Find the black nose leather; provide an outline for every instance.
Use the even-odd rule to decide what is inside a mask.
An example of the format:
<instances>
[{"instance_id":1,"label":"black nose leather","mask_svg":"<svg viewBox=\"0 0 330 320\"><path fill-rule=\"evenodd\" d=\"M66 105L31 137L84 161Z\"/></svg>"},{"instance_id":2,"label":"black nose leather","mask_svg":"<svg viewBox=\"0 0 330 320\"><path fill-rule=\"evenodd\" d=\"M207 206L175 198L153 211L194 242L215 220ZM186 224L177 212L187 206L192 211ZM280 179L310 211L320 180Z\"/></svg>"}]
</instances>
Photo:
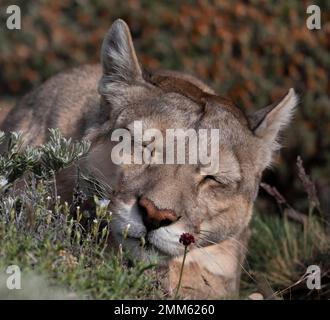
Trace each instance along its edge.
<instances>
[{"instance_id":1,"label":"black nose leather","mask_svg":"<svg viewBox=\"0 0 330 320\"><path fill-rule=\"evenodd\" d=\"M156 229L160 227L168 225L178 220L178 217L174 211L170 209L158 209L153 202L149 199L145 197L144 197L139 200L139 205L141 209L143 220L146 226L148 231Z\"/></svg>"}]
</instances>

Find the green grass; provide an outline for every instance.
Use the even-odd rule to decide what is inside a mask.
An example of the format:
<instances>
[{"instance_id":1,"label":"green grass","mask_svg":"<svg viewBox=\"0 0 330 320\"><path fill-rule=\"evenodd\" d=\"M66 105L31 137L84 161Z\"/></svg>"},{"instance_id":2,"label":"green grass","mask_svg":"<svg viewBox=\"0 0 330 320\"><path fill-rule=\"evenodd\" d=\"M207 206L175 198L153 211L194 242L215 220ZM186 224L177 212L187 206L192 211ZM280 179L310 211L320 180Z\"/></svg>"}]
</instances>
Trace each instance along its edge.
<instances>
[{"instance_id":1,"label":"green grass","mask_svg":"<svg viewBox=\"0 0 330 320\"><path fill-rule=\"evenodd\" d=\"M43 183L39 182L36 187L21 195L23 201L19 204L11 198L4 199L1 205L2 214L0 216L0 237L1 241L0 254L0 270L4 270L10 265L18 265L21 269L23 275L30 274L43 277L43 282L37 281L34 290L40 292L40 297L59 286L64 290L62 298L70 297L96 299L118 299L155 297L157 293L157 286L154 278L144 272L154 266L140 262L135 262L129 267L126 263L129 259L122 253L113 253L107 248L109 241L109 233L108 226L102 226L106 222L110 224L111 222L106 208L99 208L99 216L94 221L90 232L84 233L83 228L79 221L79 216L76 220L71 216L67 204L62 204L60 199L49 199L50 195ZM2 291L5 296L10 293L3 289ZM6 284L0 283L0 287ZM15 206L20 205L19 209Z\"/></svg>"},{"instance_id":2,"label":"green grass","mask_svg":"<svg viewBox=\"0 0 330 320\"><path fill-rule=\"evenodd\" d=\"M27 298L137 299L166 298L164 291L160 288L155 269L155 264L136 261L121 251L113 251L109 247L112 241L110 231L112 216L108 209L108 201L101 201L94 196L95 208L90 212L80 210L79 203L83 197L80 189L76 188L80 198L70 203L63 202L56 193L54 173L74 163L88 151L88 142L75 143L62 137L58 130L51 130L49 142L41 147L22 149L22 136L15 133L10 134L5 150L0 157L0 298ZM286 210L281 209L281 215L274 213L256 213L252 220L249 248L241 285L241 298L246 299L251 293L260 292L266 298L301 299L330 297L330 238L327 223L320 218L321 212L315 189L310 178L303 169L301 160L298 160L299 176L307 193L310 206L309 215L300 220L292 221L285 215ZM308 266L313 264L320 265L322 273L322 290L315 292L306 289L305 273ZM8 290L5 285L8 275L4 272L9 265L18 265L22 272L22 290ZM269 191L281 205L294 210L281 195L273 190ZM0 142L5 143L4 135L0 134Z\"/></svg>"},{"instance_id":3,"label":"green grass","mask_svg":"<svg viewBox=\"0 0 330 320\"><path fill-rule=\"evenodd\" d=\"M305 294L309 294L306 285L305 273L309 265L319 265L325 281L329 281L330 267L330 261L328 255L330 251L330 239L329 232L324 222L316 215L310 214L305 225L290 221L287 217L271 214L259 214L254 215L251 225L251 235L247 260L248 264L247 270L250 274L243 274L242 288L245 295L253 292L262 291L263 295L270 298L308 298L300 296L302 288L305 289ZM329 299L330 287L330 283L326 282L321 291L317 292L318 296L326 295Z\"/></svg>"},{"instance_id":4,"label":"green grass","mask_svg":"<svg viewBox=\"0 0 330 320\"><path fill-rule=\"evenodd\" d=\"M38 298L47 297L100 299L157 298L159 293L153 270L154 265L135 261L124 253L111 251L109 247L111 241L110 236L111 214L108 210L108 203L95 200L96 209L94 213L83 212L75 205L64 202L56 194L56 189L52 188L54 181L53 173L71 164L88 150L88 143L75 143L64 138L56 130L51 132L50 142L40 147L26 150L21 148L22 136L11 133L7 150L0 156L0 240L0 299L12 297L23 298ZM22 272L22 278L26 283L21 285L25 290L10 291L5 288L7 275L3 271L10 265L18 265ZM18 190L14 185L19 179L24 184Z\"/></svg>"}]
</instances>

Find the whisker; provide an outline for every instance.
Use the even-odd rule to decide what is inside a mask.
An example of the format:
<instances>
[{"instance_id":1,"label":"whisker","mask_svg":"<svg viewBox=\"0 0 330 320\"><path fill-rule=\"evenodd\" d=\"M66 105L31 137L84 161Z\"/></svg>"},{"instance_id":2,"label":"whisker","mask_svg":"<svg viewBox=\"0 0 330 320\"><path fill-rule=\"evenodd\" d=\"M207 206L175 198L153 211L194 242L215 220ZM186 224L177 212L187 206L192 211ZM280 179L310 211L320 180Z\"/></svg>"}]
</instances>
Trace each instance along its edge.
<instances>
[{"instance_id":1,"label":"whisker","mask_svg":"<svg viewBox=\"0 0 330 320\"><path fill-rule=\"evenodd\" d=\"M222 266L220 265L215 261L214 260L211 254L206 251L202 251L204 250L200 251L205 255L205 254L212 259L213 259L213 261L219 268L223 273L224 271L224 270ZM200 249L201 249L205 248L196 244L196 247Z\"/></svg>"},{"instance_id":2,"label":"whisker","mask_svg":"<svg viewBox=\"0 0 330 320\"><path fill-rule=\"evenodd\" d=\"M247 253L249 252L248 248L237 239L235 237L229 236L228 235L228 239L234 240L241 248L245 250L246 254ZM215 234L215 232L207 230L200 230L200 234L205 235L203 236L207 236L207 235L203 233L206 233Z\"/></svg>"},{"instance_id":3,"label":"whisker","mask_svg":"<svg viewBox=\"0 0 330 320\"><path fill-rule=\"evenodd\" d=\"M244 249L247 254L248 252L248 247L243 244L237 239L235 237L229 236L228 239L234 240L236 244L237 243L242 249Z\"/></svg>"},{"instance_id":4,"label":"whisker","mask_svg":"<svg viewBox=\"0 0 330 320\"><path fill-rule=\"evenodd\" d=\"M222 247L221 249L223 249L225 251L231 256L235 259L242 269L248 276L250 279L256 283L258 282L254 279L254 278L245 268L241 263L238 258L229 251L226 249ZM206 238L202 239L212 244L219 244L217 243L216 243Z\"/></svg>"}]
</instances>

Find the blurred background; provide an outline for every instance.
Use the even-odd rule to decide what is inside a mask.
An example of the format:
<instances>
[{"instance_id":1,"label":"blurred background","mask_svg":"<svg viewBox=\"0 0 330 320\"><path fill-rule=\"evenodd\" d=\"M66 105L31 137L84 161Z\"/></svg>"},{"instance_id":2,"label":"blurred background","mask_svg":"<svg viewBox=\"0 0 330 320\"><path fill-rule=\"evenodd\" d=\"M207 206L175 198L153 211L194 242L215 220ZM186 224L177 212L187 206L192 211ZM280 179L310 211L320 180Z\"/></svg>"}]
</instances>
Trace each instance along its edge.
<instances>
[{"instance_id":1,"label":"blurred background","mask_svg":"<svg viewBox=\"0 0 330 320\"><path fill-rule=\"evenodd\" d=\"M261 0L201 1L72 0L52 0L14 1L21 9L23 29L11 31L6 29L6 9L13 1L1 0L0 11L0 118L5 116L11 105L22 95L59 71L85 63L94 63L99 61L101 43L107 30L115 19L120 17L129 24L140 61L144 66L151 68L168 68L187 71L205 81L220 94L230 96L242 109L251 110L265 106L283 95L290 87L294 87L300 95L300 104L293 122L283 135L282 143L284 147L279 157L277 166L265 174L264 181L276 187L296 209L307 213L307 199L298 181L295 163L298 155L302 157L306 169L316 183L324 212L330 212L330 96L330 1L284 1ZM319 5L322 13L321 30L308 30L306 26L306 9L309 4ZM270 200L262 190L258 203L259 209L275 210L275 202Z\"/></svg>"}]
</instances>

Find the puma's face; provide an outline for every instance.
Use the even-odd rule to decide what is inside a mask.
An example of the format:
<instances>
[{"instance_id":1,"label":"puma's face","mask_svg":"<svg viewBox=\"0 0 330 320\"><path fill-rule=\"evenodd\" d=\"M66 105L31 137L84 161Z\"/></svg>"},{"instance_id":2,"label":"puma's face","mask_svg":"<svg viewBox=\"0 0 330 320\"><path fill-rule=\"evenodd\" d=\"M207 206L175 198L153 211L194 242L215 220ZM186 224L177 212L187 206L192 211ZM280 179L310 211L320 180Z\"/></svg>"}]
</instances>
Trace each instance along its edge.
<instances>
[{"instance_id":1,"label":"puma's face","mask_svg":"<svg viewBox=\"0 0 330 320\"><path fill-rule=\"evenodd\" d=\"M248 225L262 172L270 163L272 154L276 147L276 138L281 127L287 122L296 103L296 96L292 88L279 104L267 107L247 117L228 100L215 95L212 90L198 80L189 76L173 72L160 72L149 75L143 73L138 63L127 25L120 19L113 24L103 43L102 52L103 77L100 82L99 90L102 97L102 106L108 120L100 131L103 136L94 145L89 157L90 164L101 172L113 189L115 194L112 198L113 220L112 224L114 237L117 241L137 255L146 255L153 250L166 257L181 255L185 247L179 243L180 234L188 232L195 236L195 247L203 247L218 243L231 237L236 238ZM205 175L205 164L198 162L194 164L149 164L141 163L116 165L111 162L111 153L116 143L110 141L111 134L117 129L123 128L130 132L133 143L142 137L135 136L134 121L141 121L143 133L148 129L157 129L166 138L166 129L193 129L197 132L201 129L218 129L219 147L209 162L218 163L217 170ZM151 156L155 158L160 151L166 158L166 145L152 144L153 139L143 142L143 148L151 149ZM210 151L211 142L210 137L204 142ZM142 236L146 241L146 245L142 248L140 243Z\"/></svg>"}]
</instances>

